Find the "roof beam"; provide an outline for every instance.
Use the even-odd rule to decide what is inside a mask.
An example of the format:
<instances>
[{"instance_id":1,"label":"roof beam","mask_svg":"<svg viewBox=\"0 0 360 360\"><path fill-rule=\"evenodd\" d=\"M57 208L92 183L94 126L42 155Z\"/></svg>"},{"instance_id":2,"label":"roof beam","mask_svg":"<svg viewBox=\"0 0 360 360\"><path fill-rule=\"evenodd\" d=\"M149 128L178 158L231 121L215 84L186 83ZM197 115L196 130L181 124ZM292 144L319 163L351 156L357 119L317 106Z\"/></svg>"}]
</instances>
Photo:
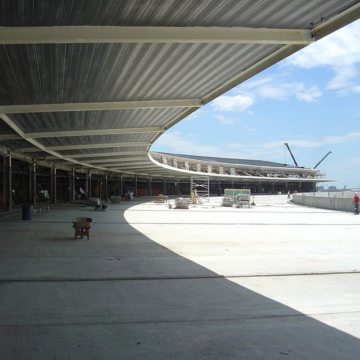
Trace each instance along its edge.
<instances>
[{"instance_id":1,"label":"roof beam","mask_svg":"<svg viewBox=\"0 0 360 360\"><path fill-rule=\"evenodd\" d=\"M336 15L326 21L321 23L313 28L312 30L314 38L316 41L354 21L358 20L360 17L360 3L355 5Z\"/></svg>"},{"instance_id":2,"label":"roof beam","mask_svg":"<svg viewBox=\"0 0 360 360\"><path fill-rule=\"evenodd\" d=\"M245 27L158 27L147 26L145 27L137 26L122 27L116 26L56 26L50 27L45 26L41 27L0 27L0 44L4 45L15 44L49 44L60 43L64 44L71 43L235 43L258 44L298 44L306 45L312 42L312 36L310 30L298 29L249 28Z\"/></svg>"},{"instance_id":3,"label":"roof beam","mask_svg":"<svg viewBox=\"0 0 360 360\"><path fill-rule=\"evenodd\" d=\"M176 99L172 100L151 100L129 101L107 102L68 103L44 104L16 105L0 105L0 113L12 114L31 113L54 112L86 111L103 110L115 110L136 109L159 108L173 108L192 107L196 108L201 106L201 102L197 99Z\"/></svg>"},{"instance_id":4,"label":"roof beam","mask_svg":"<svg viewBox=\"0 0 360 360\"><path fill-rule=\"evenodd\" d=\"M176 172L178 171L176 169L172 170L173 169L167 169L159 167L158 169L154 169L153 172L156 173L171 173ZM178 172L180 175L181 173L182 172ZM181 174L183 175L185 174L183 173Z\"/></svg>"},{"instance_id":5,"label":"roof beam","mask_svg":"<svg viewBox=\"0 0 360 360\"><path fill-rule=\"evenodd\" d=\"M160 127L140 127L138 128L130 128L108 129L86 130L80 130L58 131L47 132L31 133L24 133L24 138L47 138L60 137L89 136L110 135L125 134L140 133L161 132L165 131Z\"/></svg>"},{"instance_id":6,"label":"roof beam","mask_svg":"<svg viewBox=\"0 0 360 360\"><path fill-rule=\"evenodd\" d=\"M151 172L155 174L156 172L156 174L161 173L165 173L167 174L172 173L174 172L170 169L158 168L156 168L156 165L154 165L154 168L150 168L145 170L148 171L151 169ZM139 171L142 171L142 169L143 168L139 167ZM119 169L125 169L120 167L119 167ZM135 169L134 170L135 172Z\"/></svg>"},{"instance_id":7,"label":"roof beam","mask_svg":"<svg viewBox=\"0 0 360 360\"><path fill-rule=\"evenodd\" d=\"M123 170L130 169L134 169L132 170L141 169L139 170L146 168L155 168L156 170L156 165L149 163L143 164L133 163L135 164L128 163L118 167L120 169L125 169Z\"/></svg>"},{"instance_id":8,"label":"roof beam","mask_svg":"<svg viewBox=\"0 0 360 360\"><path fill-rule=\"evenodd\" d=\"M125 165L126 167L126 163L122 164L113 164L111 163L110 165L106 164L102 165L103 166L110 170L113 169L120 169L124 168ZM131 164L132 163L136 164L135 163L140 167L142 167L144 165L148 165L150 164L146 161L136 161L132 162L128 162Z\"/></svg>"},{"instance_id":9,"label":"roof beam","mask_svg":"<svg viewBox=\"0 0 360 360\"><path fill-rule=\"evenodd\" d=\"M115 143L111 143L81 144L64 145L56 146L48 146L44 147L48 150L61 151L67 150L90 149L106 148L119 147L145 146L146 146L150 143L148 142L113 142ZM37 148L33 147L31 148L23 148L16 150L19 152L37 152L40 150Z\"/></svg>"},{"instance_id":10,"label":"roof beam","mask_svg":"<svg viewBox=\"0 0 360 360\"><path fill-rule=\"evenodd\" d=\"M21 136L14 134L0 134L0 141L11 140L17 140L22 138Z\"/></svg>"},{"instance_id":11,"label":"roof beam","mask_svg":"<svg viewBox=\"0 0 360 360\"><path fill-rule=\"evenodd\" d=\"M144 160L148 159L148 157L144 155L143 157L127 157L121 158L121 156L117 157L118 158L104 159L100 159L88 160L87 163L91 164L104 163L104 167L106 163L114 163L116 164L120 162L128 162L140 160Z\"/></svg>"},{"instance_id":12,"label":"roof beam","mask_svg":"<svg viewBox=\"0 0 360 360\"><path fill-rule=\"evenodd\" d=\"M77 165L88 167L90 167L90 165L86 163L82 163L77 161L77 160L67 157L55 152L56 151L46 150L44 146L32 138L26 137L25 134L19 126L17 125L5 114L0 113L0 119L19 135L19 137L24 139L36 147L38 147L40 151L44 151L50 154L56 159L61 159L68 162L73 163ZM105 170L104 168L98 167L97 166L98 169Z\"/></svg>"}]
</instances>

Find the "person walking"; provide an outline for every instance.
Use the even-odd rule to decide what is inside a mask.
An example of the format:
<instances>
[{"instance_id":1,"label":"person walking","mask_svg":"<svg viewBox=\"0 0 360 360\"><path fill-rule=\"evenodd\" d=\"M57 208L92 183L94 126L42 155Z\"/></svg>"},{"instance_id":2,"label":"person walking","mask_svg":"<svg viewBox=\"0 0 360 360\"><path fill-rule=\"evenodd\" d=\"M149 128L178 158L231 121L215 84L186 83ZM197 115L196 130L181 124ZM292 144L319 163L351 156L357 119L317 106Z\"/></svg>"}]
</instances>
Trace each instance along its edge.
<instances>
[{"instance_id":1,"label":"person walking","mask_svg":"<svg viewBox=\"0 0 360 360\"><path fill-rule=\"evenodd\" d=\"M355 209L355 214L359 214L359 205L360 199L357 193L355 193L353 200L354 205Z\"/></svg>"}]
</instances>

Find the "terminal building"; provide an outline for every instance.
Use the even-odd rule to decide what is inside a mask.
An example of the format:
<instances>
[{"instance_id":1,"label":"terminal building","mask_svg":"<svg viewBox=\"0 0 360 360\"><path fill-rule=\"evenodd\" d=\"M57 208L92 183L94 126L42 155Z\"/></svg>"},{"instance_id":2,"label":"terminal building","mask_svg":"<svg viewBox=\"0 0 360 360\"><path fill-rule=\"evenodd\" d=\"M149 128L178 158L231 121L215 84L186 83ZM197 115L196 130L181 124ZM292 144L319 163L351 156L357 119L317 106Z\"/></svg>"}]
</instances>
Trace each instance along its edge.
<instances>
[{"instance_id":1,"label":"terminal building","mask_svg":"<svg viewBox=\"0 0 360 360\"><path fill-rule=\"evenodd\" d=\"M301 168L273 162L257 160L231 159L211 157L150 152L148 164L141 172L134 174L131 170L131 166L121 173L96 169L89 169L48 162L10 152L4 149L3 154L0 158L0 208L6 210L14 209L24 204L58 203L65 202L76 202L94 197L107 201L114 197L124 196L130 192L136 197L157 195L190 196L191 188L200 183L208 183L206 187L208 195L224 195L224 188L250 189L252 193L263 194L315 191L317 183L327 181L318 169Z\"/></svg>"}]
</instances>

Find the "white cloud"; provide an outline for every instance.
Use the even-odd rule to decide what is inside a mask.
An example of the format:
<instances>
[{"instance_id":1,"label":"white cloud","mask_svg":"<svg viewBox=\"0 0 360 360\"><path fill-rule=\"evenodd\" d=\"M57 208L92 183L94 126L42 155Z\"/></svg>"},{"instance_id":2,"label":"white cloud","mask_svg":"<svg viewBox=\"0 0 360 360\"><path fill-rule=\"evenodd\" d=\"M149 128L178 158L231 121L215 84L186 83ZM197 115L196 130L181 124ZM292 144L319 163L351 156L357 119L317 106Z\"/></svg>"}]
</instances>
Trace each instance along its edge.
<instances>
[{"instance_id":1,"label":"white cloud","mask_svg":"<svg viewBox=\"0 0 360 360\"><path fill-rule=\"evenodd\" d=\"M182 123L187 122L185 123L189 123L197 121L200 117L199 112L197 111L195 111L189 115L182 120L181 121Z\"/></svg>"},{"instance_id":2,"label":"white cloud","mask_svg":"<svg viewBox=\"0 0 360 360\"><path fill-rule=\"evenodd\" d=\"M301 83L296 83L298 84L294 84L294 92L297 98L300 100L308 102L315 102L322 96L322 92L319 90L317 86L306 87L305 85Z\"/></svg>"},{"instance_id":3,"label":"white cloud","mask_svg":"<svg viewBox=\"0 0 360 360\"><path fill-rule=\"evenodd\" d=\"M255 132L258 130L255 128L250 127L246 126L244 126L240 129L246 132Z\"/></svg>"},{"instance_id":4,"label":"white cloud","mask_svg":"<svg viewBox=\"0 0 360 360\"><path fill-rule=\"evenodd\" d=\"M257 88L263 86L272 82L274 78L270 77L265 77L258 79L249 81L243 84L242 87L244 89L248 89Z\"/></svg>"},{"instance_id":5,"label":"white cloud","mask_svg":"<svg viewBox=\"0 0 360 360\"><path fill-rule=\"evenodd\" d=\"M151 151L160 151L172 153L219 157L232 158L255 159L275 159L280 157L282 152L278 149L269 150L258 144L245 145L240 143L226 144L215 146L203 144L202 145L194 143L187 135L183 135L181 132L177 131L172 132L168 131L160 137L152 147Z\"/></svg>"},{"instance_id":6,"label":"white cloud","mask_svg":"<svg viewBox=\"0 0 360 360\"><path fill-rule=\"evenodd\" d=\"M221 125L226 125L235 123L235 119L231 118L232 117L227 117L223 115L219 114L218 114L214 117L217 119L218 123L223 124Z\"/></svg>"},{"instance_id":7,"label":"white cloud","mask_svg":"<svg viewBox=\"0 0 360 360\"><path fill-rule=\"evenodd\" d=\"M328 88L334 90L344 90L356 92L359 72L356 68L360 62L360 21L355 22L312 44L300 51L294 54L287 59L285 63L295 66L308 69L323 66L330 67L335 74L328 84Z\"/></svg>"},{"instance_id":8,"label":"white cloud","mask_svg":"<svg viewBox=\"0 0 360 360\"><path fill-rule=\"evenodd\" d=\"M322 92L320 90L316 85L308 86L301 82L289 82L281 80L274 78L267 78L265 82L259 81L252 82L245 87L244 86L245 90L249 92L249 96L253 98L263 98L281 101L287 100L291 97L296 97L300 101L311 102L315 102L322 96ZM251 95L250 93L248 89L250 89Z\"/></svg>"},{"instance_id":9,"label":"white cloud","mask_svg":"<svg viewBox=\"0 0 360 360\"><path fill-rule=\"evenodd\" d=\"M253 105L255 101L253 97L249 94L244 95L240 94L238 95L232 96L224 95L219 97L212 102L213 107L214 106L215 110L222 111L231 111L242 112L244 111Z\"/></svg>"},{"instance_id":10,"label":"white cloud","mask_svg":"<svg viewBox=\"0 0 360 360\"><path fill-rule=\"evenodd\" d=\"M360 61L360 21L357 21L349 25L310 45L302 50L294 54L287 59L288 63L304 68L312 68L326 65L334 67L352 65Z\"/></svg>"},{"instance_id":11,"label":"white cloud","mask_svg":"<svg viewBox=\"0 0 360 360\"><path fill-rule=\"evenodd\" d=\"M296 97L299 101L312 102L316 102L322 95L322 93L316 85L308 86L301 82L289 82L277 81L276 79L266 78L248 83L244 88L245 92L235 95L223 95L213 101L212 105L215 111L230 112L243 112L255 104L255 98L261 99L262 98L276 100L280 101L287 100L291 97ZM236 122L233 118L219 114L215 116L220 124L230 124ZM254 114L249 110L249 115Z\"/></svg>"},{"instance_id":12,"label":"white cloud","mask_svg":"<svg viewBox=\"0 0 360 360\"><path fill-rule=\"evenodd\" d=\"M272 84L274 85L269 85L261 86L254 91L256 91L258 96L271 99L278 100L286 100L289 96L289 92L287 88L286 84Z\"/></svg>"},{"instance_id":13,"label":"white cloud","mask_svg":"<svg viewBox=\"0 0 360 360\"><path fill-rule=\"evenodd\" d=\"M320 147L326 145L331 145L344 143L355 140L360 140L360 132L354 132L340 136L328 136L321 138L310 140L306 140L292 139L284 141L281 140L269 142L264 144L264 147L270 149L284 146L284 142L287 142L293 146L304 148L311 148Z\"/></svg>"},{"instance_id":14,"label":"white cloud","mask_svg":"<svg viewBox=\"0 0 360 360\"><path fill-rule=\"evenodd\" d=\"M359 157L350 157L342 158L340 162L336 157L336 154L333 154L333 156L329 158L328 162L332 164L331 168L331 177L339 181L333 184L339 186L337 187L342 187L346 185L348 189L355 188L360 188L359 169L358 171L360 165L360 161Z\"/></svg>"},{"instance_id":15,"label":"white cloud","mask_svg":"<svg viewBox=\"0 0 360 360\"><path fill-rule=\"evenodd\" d=\"M232 149L243 149L247 147L248 146L240 143L229 143L228 145L227 143L227 148Z\"/></svg>"},{"instance_id":16,"label":"white cloud","mask_svg":"<svg viewBox=\"0 0 360 360\"><path fill-rule=\"evenodd\" d=\"M350 89L351 91L351 88L355 87L355 84L354 79L358 76L358 72L354 66L350 66L346 67L334 67L335 76L330 80L327 87L330 89L335 90L340 90L346 88Z\"/></svg>"},{"instance_id":17,"label":"white cloud","mask_svg":"<svg viewBox=\"0 0 360 360\"><path fill-rule=\"evenodd\" d=\"M178 131L170 132L172 131L168 131L160 137L153 146L152 150L156 151L155 148L162 148L158 151L164 151L168 152L185 154L200 155L204 155L208 154L214 156L223 156L221 155L214 155L218 153L223 153L220 147L209 145L202 145L194 143L189 136L185 136Z\"/></svg>"},{"instance_id":18,"label":"white cloud","mask_svg":"<svg viewBox=\"0 0 360 360\"><path fill-rule=\"evenodd\" d=\"M260 87L256 89L257 95L261 97L268 98L276 100L286 100L293 96L295 96L298 100L308 102L313 102L318 100L318 98L322 96L322 92L315 85L307 86L303 83L299 82L278 82L274 81L273 85L267 85Z\"/></svg>"}]
</instances>

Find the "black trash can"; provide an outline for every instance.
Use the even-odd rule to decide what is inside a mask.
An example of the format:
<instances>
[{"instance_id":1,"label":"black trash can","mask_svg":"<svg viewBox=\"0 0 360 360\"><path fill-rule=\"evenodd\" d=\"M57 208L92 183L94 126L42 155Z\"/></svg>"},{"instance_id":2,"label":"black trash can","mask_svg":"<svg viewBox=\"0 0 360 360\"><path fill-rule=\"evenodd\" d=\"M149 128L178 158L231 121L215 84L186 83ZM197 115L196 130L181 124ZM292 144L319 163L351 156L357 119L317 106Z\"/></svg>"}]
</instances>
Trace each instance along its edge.
<instances>
[{"instance_id":1,"label":"black trash can","mask_svg":"<svg viewBox=\"0 0 360 360\"><path fill-rule=\"evenodd\" d=\"M32 220L33 205L25 204L23 205L22 206L22 220Z\"/></svg>"}]
</instances>

